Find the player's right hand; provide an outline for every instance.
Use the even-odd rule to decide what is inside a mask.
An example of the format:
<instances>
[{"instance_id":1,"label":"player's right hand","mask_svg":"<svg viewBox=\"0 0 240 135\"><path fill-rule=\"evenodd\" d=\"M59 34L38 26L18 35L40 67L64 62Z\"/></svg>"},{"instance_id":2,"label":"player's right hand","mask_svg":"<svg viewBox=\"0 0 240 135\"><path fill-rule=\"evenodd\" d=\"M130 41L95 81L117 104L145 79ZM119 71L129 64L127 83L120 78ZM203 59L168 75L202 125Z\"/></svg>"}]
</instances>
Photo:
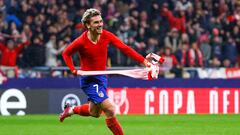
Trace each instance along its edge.
<instances>
[{"instance_id":1,"label":"player's right hand","mask_svg":"<svg viewBox=\"0 0 240 135\"><path fill-rule=\"evenodd\" d=\"M73 75L77 76L77 70L73 70L71 71Z\"/></svg>"},{"instance_id":2,"label":"player's right hand","mask_svg":"<svg viewBox=\"0 0 240 135\"><path fill-rule=\"evenodd\" d=\"M80 70L76 70L76 69L72 71L72 74L76 76L81 76L82 75L82 71Z\"/></svg>"},{"instance_id":3,"label":"player's right hand","mask_svg":"<svg viewBox=\"0 0 240 135\"><path fill-rule=\"evenodd\" d=\"M84 71L80 70L74 70L72 73L77 76L84 76Z\"/></svg>"}]
</instances>

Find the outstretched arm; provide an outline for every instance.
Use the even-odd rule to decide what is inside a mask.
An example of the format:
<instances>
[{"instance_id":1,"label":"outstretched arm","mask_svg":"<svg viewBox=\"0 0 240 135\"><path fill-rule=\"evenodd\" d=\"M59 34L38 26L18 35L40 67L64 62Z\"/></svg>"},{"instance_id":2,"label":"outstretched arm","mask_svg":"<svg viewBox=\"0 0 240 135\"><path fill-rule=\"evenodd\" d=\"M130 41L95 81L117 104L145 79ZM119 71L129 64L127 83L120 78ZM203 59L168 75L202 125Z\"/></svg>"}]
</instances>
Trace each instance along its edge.
<instances>
[{"instance_id":1,"label":"outstretched arm","mask_svg":"<svg viewBox=\"0 0 240 135\"><path fill-rule=\"evenodd\" d=\"M125 44L119 39L114 35L111 33L109 33L110 37L112 43L124 53L137 61L145 65L148 72L148 80L157 79L158 77L159 71L159 67L158 63L162 64L164 61L164 59L159 56L155 54L152 54L145 58L138 53L134 50ZM158 62L152 61L152 57L153 58ZM151 60L150 58L151 56Z\"/></svg>"},{"instance_id":2,"label":"outstretched arm","mask_svg":"<svg viewBox=\"0 0 240 135\"><path fill-rule=\"evenodd\" d=\"M26 41L26 42L19 44L15 49L18 54L19 54L24 47L30 45L30 41Z\"/></svg>"},{"instance_id":3,"label":"outstretched arm","mask_svg":"<svg viewBox=\"0 0 240 135\"><path fill-rule=\"evenodd\" d=\"M6 46L2 43L0 41L0 51L4 51L6 48Z\"/></svg>"},{"instance_id":4,"label":"outstretched arm","mask_svg":"<svg viewBox=\"0 0 240 135\"><path fill-rule=\"evenodd\" d=\"M111 43L116 47L122 52L128 56L142 64L145 64L143 65L147 66L149 62L148 61L148 60L143 57L143 56L138 53L133 49L127 45L123 43L120 39L113 34L109 32L108 34L110 39Z\"/></svg>"}]
</instances>

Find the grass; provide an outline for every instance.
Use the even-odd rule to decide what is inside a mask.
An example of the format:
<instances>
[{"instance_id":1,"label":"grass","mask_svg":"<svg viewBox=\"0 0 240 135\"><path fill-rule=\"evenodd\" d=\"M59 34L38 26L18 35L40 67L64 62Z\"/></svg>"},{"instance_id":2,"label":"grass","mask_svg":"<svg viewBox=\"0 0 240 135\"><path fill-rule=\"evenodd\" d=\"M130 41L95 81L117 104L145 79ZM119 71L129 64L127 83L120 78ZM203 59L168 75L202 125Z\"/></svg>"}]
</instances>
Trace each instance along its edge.
<instances>
[{"instance_id":1,"label":"grass","mask_svg":"<svg viewBox=\"0 0 240 135\"><path fill-rule=\"evenodd\" d=\"M240 115L120 115L122 116L117 116L123 128L126 135L240 135L240 129L239 125L240 121ZM76 115L69 118L64 121L64 123L59 123L57 115L29 115L25 116L0 116L0 135L111 135L111 133L108 129L105 124L105 117L103 116L98 119L89 117L80 117Z\"/></svg>"}]
</instances>

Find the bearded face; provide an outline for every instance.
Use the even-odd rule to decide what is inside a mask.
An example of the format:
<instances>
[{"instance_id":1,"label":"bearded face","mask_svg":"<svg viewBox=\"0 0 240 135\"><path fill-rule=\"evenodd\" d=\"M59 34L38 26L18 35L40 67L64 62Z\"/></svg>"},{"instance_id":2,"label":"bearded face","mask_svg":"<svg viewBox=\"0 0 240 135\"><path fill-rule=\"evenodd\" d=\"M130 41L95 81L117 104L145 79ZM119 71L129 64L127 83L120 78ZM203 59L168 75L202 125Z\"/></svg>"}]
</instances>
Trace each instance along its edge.
<instances>
[{"instance_id":1,"label":"bearded face","mask_svg":"<svg viewBox=\"0 0 240 135\"><path fill-rule=\"evenodd\" d=\"M103 27L103 21L101 16L99 15L91 17L89 24L87 26L88 30L92 32L90 33L101 34L102 33Z\"/></svg>"}]
</instances>

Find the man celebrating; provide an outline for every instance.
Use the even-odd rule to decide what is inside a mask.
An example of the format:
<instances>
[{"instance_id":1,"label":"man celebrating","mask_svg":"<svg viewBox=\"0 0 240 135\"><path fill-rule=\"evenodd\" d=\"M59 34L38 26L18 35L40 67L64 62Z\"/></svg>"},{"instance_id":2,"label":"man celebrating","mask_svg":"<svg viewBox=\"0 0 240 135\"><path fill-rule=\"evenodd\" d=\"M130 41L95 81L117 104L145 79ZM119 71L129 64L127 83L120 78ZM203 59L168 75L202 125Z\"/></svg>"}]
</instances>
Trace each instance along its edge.
<instances>
[{"instance_id":1,"label":"man celebrating","mask_svg":"<svg viewBox=\"0 0 240 135\"><path fill-rule=\"evenodd\" d=\"M80 64L81 70L86 71L91 71L106 70L107 52L107 47L110 42L124 53L140 63L144 64L145 66L149 66L154 65L146 59L131 48L126 45L118 38L113 34L107 30L103 30L103 20L100 11L90 8L83 14L82 21L87 30L80 36L76 39L66 48L62 54L65 62L70 69L73 74L78 75L79 71L75 69L71 56L75 53L78 53L81 60ZM106 92L107 86L107 77L104 75L98 75L94 76L80 76L80 84L81 88L88 97L90 103L79 106L75 106L71 107L66 104L65 109L60 116L60 121L63 122L66 117L69 117L73 114L77 114L83 116L90 116L98 118L101 114L103 110L106 116L106 123L108 127L114 135L122 135L124 134L121 126L116 117L114 105L110 101L108 97Z\"/></svg>"}]
</instances>

